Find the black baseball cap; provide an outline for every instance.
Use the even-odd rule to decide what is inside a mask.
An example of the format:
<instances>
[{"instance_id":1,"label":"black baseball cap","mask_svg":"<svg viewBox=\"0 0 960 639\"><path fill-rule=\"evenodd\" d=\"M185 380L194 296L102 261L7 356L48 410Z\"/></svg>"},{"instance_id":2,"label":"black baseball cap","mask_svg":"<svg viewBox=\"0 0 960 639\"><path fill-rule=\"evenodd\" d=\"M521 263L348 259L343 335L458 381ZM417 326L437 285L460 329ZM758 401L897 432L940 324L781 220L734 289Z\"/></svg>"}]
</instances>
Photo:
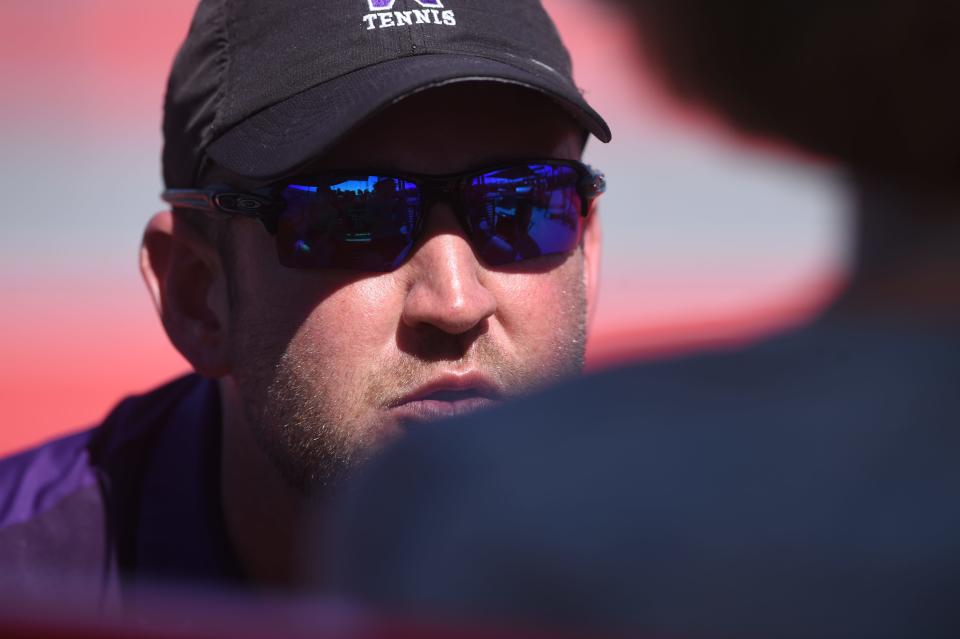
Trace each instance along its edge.
<instances>
[{"instance_id":1,"label":"black baseball cap","mask_svg":"<svg viewBox=\"0 0 960 639\"><path fill-rule=\"evenodd\" d=\"M546 95L568 111L584 128L606 143L612 138L609 128L573 83L570 57L539 0L201 0L185 41L174 62L165 97L163 176L168 188L194 188L206 162L212 161L238 175L264 180L283 176L327 149L349 131L393 103L425 89L463 81L491 81L524 86Z\"/></svg>"}]
</instances>

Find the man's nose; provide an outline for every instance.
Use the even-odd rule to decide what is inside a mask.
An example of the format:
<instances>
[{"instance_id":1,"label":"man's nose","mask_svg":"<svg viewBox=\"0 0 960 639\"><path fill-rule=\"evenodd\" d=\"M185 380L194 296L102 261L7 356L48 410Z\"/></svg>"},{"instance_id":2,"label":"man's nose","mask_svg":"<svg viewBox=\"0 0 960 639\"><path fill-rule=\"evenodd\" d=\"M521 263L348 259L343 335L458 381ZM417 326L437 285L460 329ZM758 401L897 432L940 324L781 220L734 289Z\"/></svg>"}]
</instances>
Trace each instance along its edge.
<instances>
[{"instance_id":1,"label":"man's nose","mask_svg":"<svg viewBox=\"0 0 960 639\"><path fill-rule=\"evenodd\" d=\"M458 335L465 333L496 312L497 298L484 281L485 271L478 261L462 227L447 204L435 204L427 213L425 233L406 266L410 271L411 279L404 306L402 320L408 326L414 328L429 324L449 334Z\"/></svg>"}]
</instances>

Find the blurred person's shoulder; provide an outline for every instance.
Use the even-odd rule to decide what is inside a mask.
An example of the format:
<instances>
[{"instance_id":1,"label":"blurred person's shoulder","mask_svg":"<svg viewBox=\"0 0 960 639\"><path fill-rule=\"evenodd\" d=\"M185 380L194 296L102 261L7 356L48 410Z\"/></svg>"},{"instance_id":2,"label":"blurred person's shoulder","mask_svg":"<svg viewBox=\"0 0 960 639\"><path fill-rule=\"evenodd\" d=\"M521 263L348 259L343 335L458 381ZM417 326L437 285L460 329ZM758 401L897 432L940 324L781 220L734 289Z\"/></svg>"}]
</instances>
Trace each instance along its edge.
<instances>
[{"instance_id":1,"label":"blurred person's shoulder","mask_svg":"<svg viewBox=\"0 0 960 639\"><path fill-rule=\"evenodd\" d=\"M734 498L762 502L761 494L779 493L779 499L795 500L798 511L813 506L807 495L842 501L842 490L872 492L872 485L920 478L922 469L953 469L952 453L960 444L960 397L954 391L960 372L960 333L953 330L927 331L893 321L861 321L832 317L741 349L702 353L637 364L577 379L507 405L441 425L417 427L373 465L355 484L362 497L350 503L362 509L382 497L384 513L396 511L400 519L417 516L410 511L422 507L424 520L444 527L461 518L464 494L488 504L493 511L514 508L518 517L534 523L540 513L603 511L598 490L614 501L623 498L638 508L657 504L697 511L693 504ZM484 519L479 515L469 518L475 525Z\"/></svg>"},{"instance_id":2,"label":"blurred person's shoulder","mask_svg":"<svg viewBox=\"0 0 960 639\"><path fill-rule=\"evenodd\" d=\"M829 320L738 350L700 354L630 366L579 379L515 403L446 424L418 428L371 464L344 501L325 570L333 589L368 600L458 612L628 626L645 621L638 597L682 627L692 601L704 607L703 621L741 630L730 619L788 619L791 602L803 600L827 610L839 600L851 618L902 590L887 588L908 574L928 592L952 577L960 524L960 469L953 458L960 443L960 399L953 390L960 375L960 336L956 331L934 332L888 323ZM744 601L764 612L744 614ZM797 567L793 552L802 552L807 560ZM731 570L738 575L737 588L729 586ZM617 601L615 594L629 594L631 601Z\"/></svg>"}]
</instances>

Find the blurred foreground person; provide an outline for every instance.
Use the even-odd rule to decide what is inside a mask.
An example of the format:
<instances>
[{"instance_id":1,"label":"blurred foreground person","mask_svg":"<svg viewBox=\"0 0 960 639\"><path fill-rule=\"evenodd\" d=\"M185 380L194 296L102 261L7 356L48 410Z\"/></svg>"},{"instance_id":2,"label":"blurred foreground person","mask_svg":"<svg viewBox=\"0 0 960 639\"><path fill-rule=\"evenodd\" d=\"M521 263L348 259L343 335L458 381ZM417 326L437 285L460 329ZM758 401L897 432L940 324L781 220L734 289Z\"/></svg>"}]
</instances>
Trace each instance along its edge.
<instances>
[{"instance_id":1,"label":"blurred foreground person","mask_svg":"<svg viewBox=\"0 0 960 639\"><path fill-rule=\"evenodd\" d=\"M649 50L679 94L713 107L745 130L774 135L845 164L858 197L859 259L848 288L834 306L809 326L745 349L688 356L609 372L440 428L424 427L375 462L354 489L334 544L330 589L389 609L664 637L954 637L960 635L960 295L960 99L955 78L960 61L960 4L933 2L844 3L824 0L799 3L696 0L628 1Z\"/></svg>"},{"instance_id":2,"label":"blurred foreground person","mask_svg":"<svg viewBox=\"0 0 960 639\"><path fill-rule=\"evenodd\" d=\"M203 0L170 75L165 111L164 198L174 209L154 216L144 233L141 266L166 332L196 373L120 404L100 426L0 462L0 592L7 603L17 596L80 595L98 608L131 602L131 588L158 582L288 588L298 580L301 514L308 500L321 501L358 460L411 423L464 413L579 372L599 250L593 202L603 190L603 177L579 161L589 133L609 141L609 130L572 83L570 58L538 0L269 0Z\"/></svg>"}]
</instances>

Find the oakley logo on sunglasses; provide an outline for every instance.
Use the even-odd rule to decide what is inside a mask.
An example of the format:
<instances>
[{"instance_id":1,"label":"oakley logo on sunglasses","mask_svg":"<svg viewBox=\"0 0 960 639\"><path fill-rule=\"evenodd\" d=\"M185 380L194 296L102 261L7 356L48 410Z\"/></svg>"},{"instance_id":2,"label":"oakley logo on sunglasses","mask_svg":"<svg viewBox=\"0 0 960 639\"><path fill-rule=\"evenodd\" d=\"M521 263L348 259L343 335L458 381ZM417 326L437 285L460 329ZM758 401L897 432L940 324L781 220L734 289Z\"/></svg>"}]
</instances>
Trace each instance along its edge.
<instances>
[{"instance_id":1,"label":"oakley logo on sunglasses","mask_svg":"<svg viewBox=\"0 0 960 639\"><path fill-rule=\"evenodd\" d=\"M371 12L362 18L368 30L426 24L446 26L457 26L455 12L451 10L442 10L444 6L441 0L414 0L418 5L425 8L412 10L392 11L397 0L367 0Z\"/></svg>"}]
</instances>

